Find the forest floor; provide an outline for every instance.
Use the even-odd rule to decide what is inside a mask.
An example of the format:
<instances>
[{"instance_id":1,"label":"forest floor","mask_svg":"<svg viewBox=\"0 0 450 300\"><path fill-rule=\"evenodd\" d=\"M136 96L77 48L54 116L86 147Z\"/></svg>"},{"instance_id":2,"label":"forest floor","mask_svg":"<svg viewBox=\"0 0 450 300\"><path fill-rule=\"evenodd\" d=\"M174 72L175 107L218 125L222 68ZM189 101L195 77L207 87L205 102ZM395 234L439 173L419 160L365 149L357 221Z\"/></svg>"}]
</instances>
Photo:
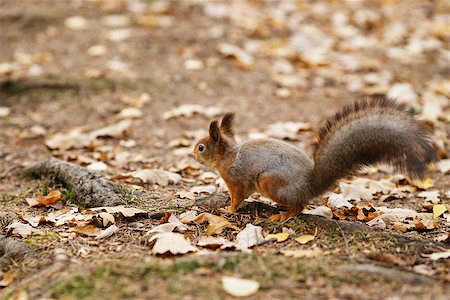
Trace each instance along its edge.
<instances>
[{"instance_id":1,"label":"forest floor","mask_svg":"<svg viewBox=\"0 0 450 300\"><path fill-rule=\"evenodd\" d=\"M448 1L297 1L262 2L254 1L206 2L198 1L0 1L0 239L11 236L29 246L32 255L24 260L2 261L0 273L0 299L95 299L106 297L110 299L226 299L233 293L223 287L223 276L253 280L261 286L248 299L448 299L450 292L449 230L450 178L448 171L450 107ZM320 221L296 217L281 224L270 223L264 211L243 209L232 215L213 205L229 195L215 173L193 161L188 155L198 138L206 132L210 122L228 111L236 112L237 137L273 136L284 139L311 154L317 131L327 117L359 97L387 95L406 102L431 127L441 163L430 172L427 181L414 182L405 177L393 177L394 169L387 167L373 168L357 177L403 189L401 198L390 188L362 197L354 177L345 181L352 188L348 199L360 211L367 201L374 207L403 208L425 216L442 207L447 211L417 225L416 216L396 222L410 225L363 231L341 228L334 214L336 227L322 226ZM8 226L14 222L27 225L25 216L47 216L54 211L83 210L68 187L51 178L32 179L23 175L24 168L52 156L100 172L120 185L127 206L142 209L148 213L126 217L114 214L118 232L106 238L97 238L73 232L74 223L57 226L50 222L35 224L34 233L21 235ZM209 213L226 218L232 225L220 235L233 242L248 223L261 227L264 235L288 232L291 236L282 242L268 241L246 251L209 249L196 244L204 234L205 224L191 223L185 235L198 251L179 255L155 255L146 232L160 224L168 212L180 219L183 213ZM161 169L182 175L173 183L149 184L125 174L143 169ZM61 191L64 207L30 206L27 202L53 190ZM358 226L373 218L368 215L366 220L344 215L343 220ZM313 235L313 241L302 244L292 238L301 235ZM309 208L321 206L323 199L316 199ZM103 134L85 135L109 126ZM293 131L285 122L297 122ZM430 257L431 253L441 253L442 258ZM343 196L342 186L333 192Z\"/></svg>"}]
</instances>

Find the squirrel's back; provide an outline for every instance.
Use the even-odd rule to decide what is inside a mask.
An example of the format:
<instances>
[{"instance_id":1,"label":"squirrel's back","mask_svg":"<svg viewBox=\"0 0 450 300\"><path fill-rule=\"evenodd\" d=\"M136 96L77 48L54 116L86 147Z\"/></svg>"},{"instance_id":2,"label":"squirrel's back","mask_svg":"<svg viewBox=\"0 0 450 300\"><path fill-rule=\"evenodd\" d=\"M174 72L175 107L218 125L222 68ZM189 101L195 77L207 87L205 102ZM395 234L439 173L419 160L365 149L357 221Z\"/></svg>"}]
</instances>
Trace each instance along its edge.
<instances>
[{"instance_id":1,"label":"squirrel's back","mask_svg":"<svg viewBox=\"0 0 450 300\"><path fill-rule=\"evenodd\" d=\"M315 147L314 154L313 189L319 194L327 190L339 179L353 173L363 166L382 162L391 164L413 177L423 178L425 172L429 163L436 159L430 136L424 125L407 112L404 106L386 98L377 98L372 100L365 99L343 109L328 120L325 126L320 130L318 141Z\"/></svg>"}]
</instances>

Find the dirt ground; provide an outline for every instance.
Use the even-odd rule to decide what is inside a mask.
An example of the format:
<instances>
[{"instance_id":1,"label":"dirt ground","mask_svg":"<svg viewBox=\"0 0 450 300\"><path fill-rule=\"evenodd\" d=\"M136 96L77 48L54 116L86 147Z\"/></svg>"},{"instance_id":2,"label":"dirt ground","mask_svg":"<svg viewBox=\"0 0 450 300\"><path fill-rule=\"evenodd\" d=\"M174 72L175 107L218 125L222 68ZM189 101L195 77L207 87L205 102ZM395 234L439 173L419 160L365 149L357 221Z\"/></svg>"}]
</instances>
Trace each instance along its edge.
<instances>
[{"instance_id":1,"label":"dirt ground","mask_svg":"<svg viewBox=\"0 0 450 300\"><path fill-rule=\"evenodd\" d=\"M407 83L415 89L401 92L418 112L433 89L446 101L441 116L448 114L449 43L448 20L450 9L446 1L282 1L278 2L232 1L228 4L197 1L11 1L0 0L0 62L14 62L13 71L0 71L0 107L9 107L9 113L0 119L0 211L19 215L48 213L52 208L30 207L24 199L65 187L50 178L30 179L22 175L23 168L50 157L57 157L84 166L94 161L104 161L109 168L101 173L109 177L144 168L174 170L187 179L175 185L163 186L116 180L129 195L127 204L151 212L172 212L177 215L193 208L222 215L242 230L247 222L262 226L265 233L278 233L285 227L300 233L315 234L314 246L330 251L331 255L309 258L283 257L281 249L308 249L291 239L280 243L271 242L254 248L252 253L221 251L172 257L155 257L143 239L146 232L159 223L158 218L140 217L118 220L119 232L102 241L89 237L67 235L68 226L38 225L46 234L20 238L35 252L32 258L3 265L1 272L11 274L14 280L0 291L2 299L212 299L232 298L222 289L221 278L225 275L257 280L262 287L248 299L449 299L449 258L432 261L422 255L449 250L449 238L442 242L435 240L450 230L449 223L441 220L437 229L403 233L411 239L402 239L391 230L370 232L348 232L339 228L324 228L296 217L283 224L271 224L265 217L242 211L233 215L198 204L206 195L196 195L195 200L181 199L176 194L199 184L198 176L180 170L179 163L193 163L180 146L170 144L188 132L207 128L213 117L197 114L166 119L163 114L183 104L196 104L235 112L238 136L243 139L251 133L262 133L275 122L311 122L315 127L310 131L301 131L292 143L311 153L316 130L328 116L358 97L390 94L397 95L391 88L397 83ZM119 112L131 104L140 109L143 115L134 119L124 138L101 138L98 146L51 150L46 144L48 137L80 127L88 132L120 121ZM331 46L319 45L323 40L312 42L313 54L291 55L284 47L300 29L312 24L332 38ZM431 124L443 160L449 155L449 119L439 117L439 121ZM443 205L450 205L450 177L435 169L429 173ZM375 198L371 204L420 210L422 201L414 191L405 198L385 201ZM248 65L237 54L225 55L218 50L220 42L236 45L254 60ZM386 28L395 21L406 26L396 37L386 36ZM125 24L110 24L103 18L108 15L127 16ZM67 18L81 15L88 25L67 25ZM374 180L387 177L393 173L380 171L363 176ZM336 33L347 16L349 29ZM77 207L65 193L66 207ZM316 56L322 50L329 54L324 61ZM289 79L275 74L296 74ZM124 140L137 142L130 149ZM222 190L216 196L224 198L228 195ZM117 159L123 152L128 152L124 160ZM184 146L192 147L194 140L188 140ZM446 28L439 27L446 15ZM130 222L140 222L139 227L129 226ZM149 101L141 105L139 101L147 97ZM387 47L388 38L396 39ZM233 232L227 232L227 237L233 238ZM417 265L425 266L421 273ZM202 167L199 172L210 171Z\"/></svg>"}]
</instances>

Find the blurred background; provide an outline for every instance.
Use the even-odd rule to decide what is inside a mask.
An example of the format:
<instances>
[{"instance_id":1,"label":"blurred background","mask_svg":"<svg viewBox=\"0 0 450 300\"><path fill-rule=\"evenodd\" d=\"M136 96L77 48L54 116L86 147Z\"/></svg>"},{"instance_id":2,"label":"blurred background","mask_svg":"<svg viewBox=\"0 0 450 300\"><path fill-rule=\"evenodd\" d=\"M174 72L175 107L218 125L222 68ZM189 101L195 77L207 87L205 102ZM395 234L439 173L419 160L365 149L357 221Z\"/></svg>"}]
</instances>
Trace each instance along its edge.
<instances>
[{"instance_id":1,"label":"blurred background","mask_svg":"<svg viewBox=\"0 0 450 300\"><path fill-rule=\"evenodd\" d=\"M1 0L0 5L0 107L2 156L7 162L37 159L51 155L69 157L89 144L72 132L86 132L113 125L117 131L126 131L131 142L106 146L121 147L113 156L132 147L135 162L146 157L150 163L167 164L175 162L182 156L190 151L192 144L213 118L227 111L237 112L238 133L242 136L266 136L268 127L279 122L309 122L305 132L298 132L300 127L294 127L294 139L279 132L273 136L295 140L308 150L320 123L342 106L361 96L388 96L405 102L433 127L442 155L448 153L450 29L450 5L448 1L402 1L390 0L368 1L225 1L91 0L15 1ZM67 140L52 143L49 138L55 135ZM95 154L82 152L92 159L106 159Z\"/></svg>"}]
</instances>

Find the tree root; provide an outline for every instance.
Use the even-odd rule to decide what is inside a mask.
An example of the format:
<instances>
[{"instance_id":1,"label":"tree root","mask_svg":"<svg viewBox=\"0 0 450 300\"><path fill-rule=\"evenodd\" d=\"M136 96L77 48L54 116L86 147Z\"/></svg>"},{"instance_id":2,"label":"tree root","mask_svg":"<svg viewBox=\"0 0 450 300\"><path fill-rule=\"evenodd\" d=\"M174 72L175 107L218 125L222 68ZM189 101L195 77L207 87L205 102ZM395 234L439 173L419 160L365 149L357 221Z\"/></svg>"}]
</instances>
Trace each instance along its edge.
<instances>
[{"instance_id":1,"label":"tree root","mask_svg":"<svg viewBox=\"0 0 450 300\"><path fill-rule=\"evenodd\" d=\"M434 248L439 247L445 247L444 243L422 238L420 238L400 233L395 233L388 231L383 231L369 226L363 223L340 220L328 219L317 215L299 214L297 218L312 224L318 227L328 230L340 230L344 233L350 233L361 232L373 234L375 236L391 237L400 243L413 243L422 248L429 246ZM251 214L257 216L267 217L280 212L278 208L262 202L256 201L251 202L245 201L238 210L238 213ZM229 200L227 196L216 194L196 201L197 205L209 210L216 210L219 208L229 205Z\"/></svg>"},{"instance_id":2,"label":"tree root","mask_svg":"<svg viewBox=\"0 0 450 300\"><path fill-rule=\"evenodd\" d=\"M19 261L27 259L33 257L34 255L33 251L29 248L27 244L14 237L8 237L4 234L0 234L0 266L8 264L12 261Z\"/></svg>"},{"instance_id":3,"label":"tree root","mask_svg":"<svg viewBox=\"0 0 450 300\"><path fill-rule=\"evenodd\" d=\"M101 174L56 158L50 158L25 169L24 174L34 177L49 176L60 182L74 192L76 196L76 204L87 208L94 207L123 205L125 202L119 186L114 183Z\"/></svg>"}]
</instances>

